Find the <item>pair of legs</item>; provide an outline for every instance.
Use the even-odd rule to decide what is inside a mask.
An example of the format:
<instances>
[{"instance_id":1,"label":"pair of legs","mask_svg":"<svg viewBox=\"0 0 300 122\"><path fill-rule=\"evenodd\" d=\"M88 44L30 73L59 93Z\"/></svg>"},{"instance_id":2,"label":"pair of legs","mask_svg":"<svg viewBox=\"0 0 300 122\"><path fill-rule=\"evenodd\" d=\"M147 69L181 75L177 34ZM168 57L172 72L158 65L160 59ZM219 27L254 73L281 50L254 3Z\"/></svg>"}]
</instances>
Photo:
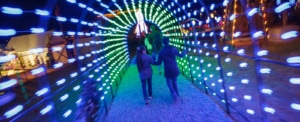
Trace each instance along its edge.
<instances>
[{"instance_id":1,"label":"pair of legs","mask_svg":"<svg viewBox=\"0 0 300 122\"><path fill-rule=\"evenodd\" d=\"M143 79L141 80L142 84L142 88L144 100L146 101L150 98L147 97L152 97L152 77L149 78L145 79ZM146 86L148 86L148 91L146 87Z\"/></svg>"},{"instance_id":2,"label":"pair of legs","mask_svg":"<svg viewBox=\"0 0 300 122\"><path fill-rule=\"evenodd\" d=\"M175 101L179 99L179 95L177 83L177 77L174 77L170 78L166 77L166 81L172 96Z\"/></svg>"}]
</instances>

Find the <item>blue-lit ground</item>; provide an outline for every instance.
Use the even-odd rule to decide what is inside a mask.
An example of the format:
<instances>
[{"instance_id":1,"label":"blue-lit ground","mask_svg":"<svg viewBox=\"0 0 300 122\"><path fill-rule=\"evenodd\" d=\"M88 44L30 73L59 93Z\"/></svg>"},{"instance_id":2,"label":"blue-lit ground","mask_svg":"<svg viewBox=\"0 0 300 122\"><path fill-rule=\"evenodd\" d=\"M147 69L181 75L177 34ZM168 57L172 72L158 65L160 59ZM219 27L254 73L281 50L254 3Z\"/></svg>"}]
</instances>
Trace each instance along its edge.
<instances>
[{"instance_id":1,"label":"blue-lit ground","mask_svg":"<svg viewBox=\"0 0 300 122\"><path fill-rule=\"evenodd\" d=\"M208 96L202 92L198 89L189 81L181 75L178 77L178 81L179 91L181 95L181 103L174 104L163 75L158 74L157 67L153 66L154 71L153 78L153 98L151 101L150 105L145 105L142 95L142 90L140 81L138 75L137 69L135 64L131 64L122 81L119 87L113 102L106 118L106 122L126 122L147 121L164 122L168 121L177 122L194 122L198 121L205 122L229 122L234 121Z\"/></svg>"}]
</instances>

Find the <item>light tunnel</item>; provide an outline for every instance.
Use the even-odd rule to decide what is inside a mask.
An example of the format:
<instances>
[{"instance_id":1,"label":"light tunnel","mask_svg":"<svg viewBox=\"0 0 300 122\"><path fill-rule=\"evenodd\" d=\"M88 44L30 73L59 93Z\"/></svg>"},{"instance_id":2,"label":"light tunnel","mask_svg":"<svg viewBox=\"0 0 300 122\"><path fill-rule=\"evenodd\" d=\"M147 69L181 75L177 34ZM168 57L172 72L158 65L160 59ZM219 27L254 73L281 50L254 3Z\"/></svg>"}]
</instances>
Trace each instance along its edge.
<instances>
[{"instance_id":1,"label":"light tunnel","mask_svg":"<svg viewBox=\"0 0 300 122\"><path fill-rule=\"evenodd\" d=\"M105 0L35 0L29 1L16 0L14 1L1 1L0 37L1 41L0 59L1 69L0 121L74 121L79 118L89 117L90 121L104 121L117 93L123 79L128 72L128 68L136 66L132 63L134 59L135 50L138 45L144 44L144 40L152 25L166 37L170 37L170 43L179 50L188 52L187 56L176 59L182 75L195 87L208 96L227 114L235 121L300 121L300 95L299 91L300 77L300 39L299 35L300 27L300 0L255 0L251 1L239 0ZM88 104L93 104L88 113L80 113Z\"/></svg>"}]
</instances>

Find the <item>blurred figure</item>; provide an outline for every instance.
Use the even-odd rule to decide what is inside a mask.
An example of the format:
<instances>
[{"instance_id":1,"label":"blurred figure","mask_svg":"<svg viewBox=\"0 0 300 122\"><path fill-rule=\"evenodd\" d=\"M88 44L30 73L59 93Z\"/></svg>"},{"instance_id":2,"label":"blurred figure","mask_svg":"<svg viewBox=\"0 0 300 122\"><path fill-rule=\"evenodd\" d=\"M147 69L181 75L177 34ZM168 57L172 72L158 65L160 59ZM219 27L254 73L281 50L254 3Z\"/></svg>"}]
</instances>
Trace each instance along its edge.
<instances>
[{"instance_id":1,"label":"blurred figure","mask_svg":"<svg viewBox=\"0 0 300 122\"><path fill-rule=\"evenodd\" d=\"M176 57L183 57L187 54L186 53L184 50L181 54L179 51L176 47L170 45L169 42L169 38L165 37L162 40L164 46L161 50L158 55L158 60L153 64L156 65L160 65L163 61L164 65L164 75L166 79L166 81L172 96L175 102L177 102L179 98L180 95L179 95L177 83L177 77L178 77L180 73L176 59Z\"/></svg>"},{"instance_id":2,"label":"blurred figure","mask_svg":"<svg viewBox=\"0 0 300 122\"><path fill-rule=\"evenodd\" d=\"M152 46L152 52L151 54L157 55L159 51L160 51L162 47L162 43L161 38L162 40L162 34L158 31L156 30L155 26L151 25L153 26L150 26L151 34L149 36L149 40L148 40ZM161 73L161 65L158 65L158 71L160 75Z\"/></svg>"},{"instance_id":3,"label":"blurred figure","mask_svg":"<svg viewBox=\"0 0 300 122\"><path fill-rule=\"evenodd\" d=\"M146 103L147 104L149 104L152 97L152 76L153 72L152 68L150 64L153 64L154 62L153 58L149 55L146 54L146 47L143 45L137 47L137 59L136 57L137 66L139 74L139 75L142 85L143 96ZM148 87L148 91L147 93L146 84Z\"/></svg>"}]
</instances>

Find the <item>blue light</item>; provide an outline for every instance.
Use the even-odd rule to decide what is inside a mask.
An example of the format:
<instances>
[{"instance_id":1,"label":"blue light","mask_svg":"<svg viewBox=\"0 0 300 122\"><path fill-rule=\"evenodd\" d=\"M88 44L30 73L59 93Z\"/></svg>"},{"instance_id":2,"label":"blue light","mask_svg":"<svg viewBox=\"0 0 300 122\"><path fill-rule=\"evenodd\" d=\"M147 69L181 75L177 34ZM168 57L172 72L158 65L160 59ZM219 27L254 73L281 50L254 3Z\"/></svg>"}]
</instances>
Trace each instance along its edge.
<instances>
[{"instance_id":1,"label":"blue light","mask_svg":"<svg viewBox=\"0 0 300 122\"><path fill-rule=\"evenodd\" d=\"M49 14L49 12L44 10L36 9L35 12L35 14L43 16L48 16Z\"/></svg>"},{"instance_id":2,"label":"blue light","mask_svg":"<svg viewBox=\"0 0 300 122\"><path fill-rule=\"evenodd\" d=\"M237 33L233 33L235 34L232 36L237 37L241 36L241 32L235 32Z\"/></svg>"},{"instance_id":3,"label":"blue light","mask_svg":"<svg viewBox=\"0 0 300 122\"><path fill-rule=\"evenodd\" d=\"M1 7L2 11L2 13L6 14L10 14L17 15L23 14L23 10L19 8L5 7Z\"/></svg>"},{"instance_id":4,"label":"blue light","mask_svg":"<svg viewBox=\"0 0 300 122\"><path fill-rule=\"evenodd\" d=\"M62 115L66 118L72 113L72 110L69 110Z\"/></svg>"},{"instance_id":5,"label":"blue light","mask_svg":"<svg viewBox=\"0 0 300 122\"><path fill-rule=\"evenodd\" d=\"M40 67L40 68L35 69L31 71L31 74L34 75L44 72L44 68Z\"/></svg>"},{"instance_id":6,"label":"blue light","mask_svg":"<svg viewBox=\"0 0 300 122\"><path fill-rule=\"evenodd\" d=\"M45 50L42 48L36 48L34 49L30 49L29 52L35 54L43 52Z\"/></svg>"},{"instance_id":7,"label":"blue light","mask_svg":"<svg viewBox=\"0 0 300 122\"><path fill-rule=\"evenodd\" d=\"M66 80L64 79L62 79L58 81L57 80L56 85L60 85L64 83L65 83Z\"/></svg>"},{"instance_id":8,"label":"blue light","mask_svg":"<svg viewBox=\"0 0 300 122\"><path fill-rule=\"evenodd\" d=\"M72 3L76 3L76 0L65 0L68 2Z\"/></svg>"},{"instance_id":9,"label":"blue light","mask_svg":"<svg viewBox=\"0 0 300 122\"><path fill-rule=\"evenodd\" d=\"M86 8L87 6L86 5L82 3L78 3L78 6L82 8Z\"/></svg>"},{"instance_id":10,"label":"blue light","mask_svg":"<svg viewBox=\"0 0 300 122\"><path fill-rule=\"evenodd\" d=\"M67 45L67 49L71 49L75 47L74 45Z\"/></svg>"},{"instance_id":11,"label":"blue light","mask_svg":"<svg viewBox=\"0 0 300 122\"><path fill-rule=\"evenodd\" d=\"M56 63L58 64L54 64L53 67L54 68L58 68L63 66L63 63Z\"/></svg>"},{"instance_id":12,"label":"blue light","mask_svg":"<svg viewBox=\"0 0 300 122\"><path fill-rule=\"evenodd\" d=\"M50 90L48 88L44 88L40 90L35 93L35 95L40 96L41 96L48 92Z\"/></svg>"},{"instance_id":13,"label":"blue light","mask_svg":"<svg viewBox=\"0 0 300 122\"><path fill-rule=\"evenodd\" d=\"M40 114L43 115L44 115L50 111L53 107L50 105L47 106L40 111Z\"/></svg>"},{"instance_id":14,"label":"blue light","mask_svg":"<svg viewBox=\"0 0 300 122\"><path fill-rule=\"evenodd\" d=\"M2 63L10 61L16 58L16 56L14 55L8 55L4 56L0 56L0 63Z\"/></svg>"},{"instance_id":15,"label":"blue light","mask_svg":"<svg viewBox=\"0 0 300 122\"><path fill-rule=\"evenodd\" d=\"M63 17L56 17L56 20L59 21L63 22L67 21L67 18Z\"/></svg>"},{"instance_id":16,"label":"blue light","mask_svg":"<svg viewBox=\"0 0 300 122\"><path fill-rule=\"evenodd\" d=\"M278 13L280 13L287 9L291 8L290 4L291 3L287 2L285 3L284 3L279 6L275 8L275 12Z\"/></svg>"},{"instance_id":17,"label":"blue light","mask_svg":"<svg viewBox=\"0 0 300 122\"><path fill-rule=\"evenodd\" d=\"M31 33L43 33L45 30L42 28L30 28Z\"/></svg>"},{"instance_id":18,"label":"blue light","mask_svg":"<svg viewBox=\"0 0 300 122\"><path fill-rule=\"evenodd\" d=\"M230 19L231 21L235 19L236 17L236 15L234 14L230 16Z\"/></svg>"},{"instance_id":19,"label":"blue light","mask_svg":"<svg viewBox=\"0 0 300 122\"><path fill-rule=\"evenodd\" d=\"M291 105L291 109L292 108L296 110L299 110L300 112L300 104L292 103Z\"/></svg>"},{"instance_id":20,"label":"blue light","mask_svg":"<svg viewBox=\"0 0 300 122\"><path fill-rule=\"evenodd\" d=\"M64 34L61 32L53 32L51 33L55 36L62 36Z\"/></svg>"},{"instance_id":21,"label":"blue light","mask_svg":"<svg viewBox=\"0 0 300 122\"><path fill-rule=\"evenodd\" d=\"M227 6L227 5L229 2L229 0L224 0L223 5L223 6Z\"/></svg>"},{"instance_id":22,"label":"blue light","mask_svg":"<svg viewBox=\"0 0 300 122\"><path fill-rule=\"evenodd\" d=\"M298 32L296 31L291 31L287 32L281 35L282 40L283 39L286 39L293 38L298 36Z\"/></svg>"},{"instance_id":23,"label":"blue light","mask_svg":"<svg viewBox=\"0 0 300 122\"><path fill-rule=\"evenodd\" d=\"M78 23L80 21L78 19L72 18L69 20L74 23Z\"/></svg>"},{"instance_id":24,"label":"blue light","mask_svg":"<svg viewBox=\"0 0 300 122\"><path fill-rule=\"evenodd\" d=\"M16 34L16 31L13 29L0 29L0 36L12 36Z\"/></svg>"},{"instance_id":25,"label":"blue light","mask_svg":"<svg viewBox=\"0 0 300 122\"><path fill-rule=\"evenodd\" d=\"M74 91L76 91L80 89L80 86L78 85L74 87L73 90Z\"/></svg>"},{"instance_id":26,"label":"blue light","mask_svg":"<svg viewBox=\"0 0 300 122\"><path fill-rule=\"evenodd\" d=\"M298 84L299 86L300 82L300 78L290 78L289 81L291 84Z\"/></svg>"},{"instance_id":27,"label":"blue light","mask_svg":"<svg viewBox=\"0 0 300 122\"><path fill-rule=\"evenodd\" d=\"M210 10L213 10L215 8L215 4L213 4L210 6Z\"/></svg>"},{"instance_id":28,"label":"blue light","mask_svg":"<svg viewBox=\"0 0 300 122\"><path fill-rule=\"evenodd\" d=\"M75 32L71 31L68 31L67 34L70 35L75 35Z\"/></svg>"},{"instance_id":29,"label":"blue light","mask_svg":"<svg viewBox=\"0 0 300 122\"><path fill-rule=\"evenodd\" d=\"M79 73L75 72L71 74L70 77L73 78L77 76L78 74Z\"/></svg>"},{"instance_id":30,"label":"blue light","mask_svg":"<svg viewBox=\"0 0 300 122\"><path fill-rule=\"evenodd\" d=\"M297 56L293 57L289 57L287 60L288 63L300 63L300 56Z\"/></svg>"},{"instance_id":31,"label":"blue light","mask_svg":"<svg viewBox=\"0 0 300 122\"><path fill-rule=\"evenodd\" d=\"M15 115L21 111L23 110L23 105L19 105L10 110L4 113L4 116L7 118L9 118Z\"/></svg>"},{"instance_id":32,"label":"blue light","mask_svg":"<svg viewBox=\"0 0 300 122\"><path fill-rule=\"evenodd\" d=\"M66 94L61 97L60 98L61 102L62 101L66 100L69 96L70 95Z\"/></svg>"},{"instance_id":33,"label":"blue light","mask_svg":"<svg viewBox=\"0 0 300 122\"><path fill-rule=\"evenodd\" d=\"M268 51L266 50L260 50L262 51L258 51L257 54L259 56L264 56L268 54Z\"/></svg>"},{"instance_id":34,"label":"blue light","mask_svg":"<svg viewBox=\"0 0 300 122\"><path fill-rule=\"evenodd\" d=\"M62 49L62 47L52 47L52 51L61 51Z\"/></svg>"},{"instance_id":35,"label":"blue light","mask_svg":"<svg viewBox=\"0 0 300 122\"><path fill-rule=\"evenodd\" d=\"M68 59L68 63L72 63L76 61L76 59L74 58L70 59Z\"/></svg>"},{"instance_id":36,"label":"blue light","mask_svg":"<svg viewBox=\"0 0 300 122\"><path fill-rule=\"evenodd\" d=\"M259 38L257 37L263 36L263 31L259 31L253 34L254 39L255 38Z\"/></svg>"},{"instance_id":37,"label":"blue light","mask_svg":"<svg viewBox=\"0 0 300 122\"><path fill-rule=\"evenodd\" d=\"M203 7L202 6L200 11L203 12L204 12L205 8Z\"/></svg>"},{"instance_id":38,"label":"blue light","mask_svg":"<svg viewBox=\"0 0 300 122\"><path fill-rule=\"evenodd\" d=\"M10 79L10 80L2 82L1 84L0 82L0 90L1 90L11 87L17 83L17 80L15 79Z\"/></svg>"},{"instance_id":39,"label":"blue light","mask_svg":"<svg viewBox=\"0 0 300 122\"><path fill-rule=\"evenodd\" d=\"M256 8L254 8L248 12L248 16L252 16L258 12L258 9Z\"/></svg>"}]
</instances>

